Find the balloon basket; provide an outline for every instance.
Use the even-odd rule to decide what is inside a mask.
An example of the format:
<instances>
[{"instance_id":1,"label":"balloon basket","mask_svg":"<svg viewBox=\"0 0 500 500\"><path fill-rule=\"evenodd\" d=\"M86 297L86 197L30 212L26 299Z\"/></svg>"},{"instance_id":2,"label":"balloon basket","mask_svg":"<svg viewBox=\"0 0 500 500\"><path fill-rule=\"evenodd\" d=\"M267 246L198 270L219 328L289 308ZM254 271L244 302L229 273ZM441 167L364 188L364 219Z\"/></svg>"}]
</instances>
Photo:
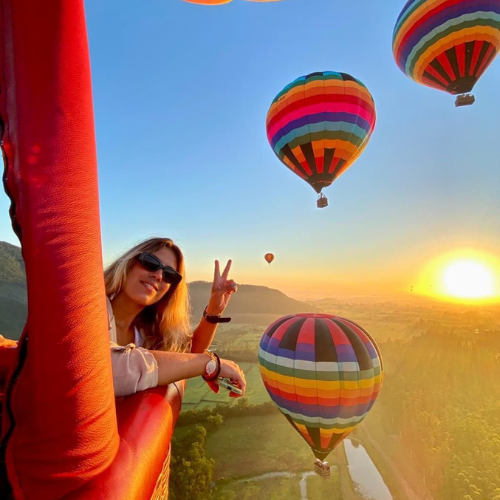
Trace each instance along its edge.
<instances>
[{"instance_id":1,"label":"balloon basket","mask_svg":"<svg viewBox=\"0 0 500 500\"><path fill-rule=\"evenodd\" d=\"M475 102L475 98L473 95L469 94L463 94L457 96L455 101L455 105L456 107L460 107L464 106L471 105Z\"/></svg>"},{"instance_id":2,"label":"balloon basket","mask_svg":"<svg viewBox=\"0 0 500 500\"><path fill-rule=\"evenodd\" d=\"M316 459L314 463L314 470L317 474L326 479L330 477L331 473L330 467L328 463L329 462L318 460L320 459Z\"/></svg>"},{"instance_id":3,"label":"balloon basket","mask_svg":"<svg viewBox=\"0 0 500 500\"><path fill-rule=\"evenodd\" d=\"M328 206L328 201L326 197L322 194L320 194L317 200L317 207L320 208L324 208Z\"/></svg>"}]
</instances>

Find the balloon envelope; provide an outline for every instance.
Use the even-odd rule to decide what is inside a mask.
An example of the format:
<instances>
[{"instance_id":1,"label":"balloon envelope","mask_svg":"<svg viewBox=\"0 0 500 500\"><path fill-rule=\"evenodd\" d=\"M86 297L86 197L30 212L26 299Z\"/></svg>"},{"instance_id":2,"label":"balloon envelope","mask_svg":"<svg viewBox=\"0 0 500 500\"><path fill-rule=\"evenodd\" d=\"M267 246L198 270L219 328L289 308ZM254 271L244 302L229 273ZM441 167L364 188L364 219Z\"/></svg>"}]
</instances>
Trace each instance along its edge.
<instances>
[{"instance_id":1,"label":"balloon envelope","mask_svg":"<svg viewBox=\"0 0 500 500\"><path fill-rule=\"evenodd\" d=\"M500 0L410 0L405 5L397 20L393 34L393 51L396 62L401 70L410 78L421 84L454 94L470 92L477 81L500 49Z\"/></svg>"},{"instance_id":2,"label":"balloon envelope","mask_svg":"<svg viewBox=\"0 0 500 500\"><path fill-rule=\"evenodd\" d=\"M270 264L274 259L274 255L271 253L266 253L264 257L266 261Z\"/></svg>"},{"instance_id":3,"label":"balloon envelope","mask_svg":"<svg viewBox=\"0 0 500 500\"><path fill-rule=\"evenodd\" d=\"M197 4L202 5L219 5L226 4L232 1L233 0L184 0L185 2Z\"/></svg>"},{"instance_id":4,"label":"balloon envelope","mask_svg":"<svg viewBox=\"0 0 500 500\"><path fill-rule=\"evenodd\" d=\"M261 338L259 349L259 362L262 379L272 399L290 423L310 445L316 457L322 460L361 422L374 403L381 387L383 372L380 354L374 341L364 329L350 320L332 315L308 313L285 316L270 325Z\"/></svg>"},{"instance_id":5,"label":"balloon envelope","mask_svg":"<svg viewBox=\"0 0 500 500\"><path fill-rule=\"evenodd\" d=\"M226 4L232 1L233 0L184 0L185 2L197 4L202 5L219 5ZM266 2L281 1L279 0L248 0L246 1L259 2Z\"/></svg>"},{"instance_id":6,"label":"balloon envelope","mask_svg":"<svg viewBox=\"0 0 500 500\"><path fill-rule=\"evenodd\" d=\"M288 85L275 97L268 112L266 125L268 140L273 150L283 164L311 185L317 193L328 186L354 162L366 146L374 128L376 118L374 101L369 91L360 81L345 73L329 72L316 72L299 78Z\"/></svg>"}]
</instances>

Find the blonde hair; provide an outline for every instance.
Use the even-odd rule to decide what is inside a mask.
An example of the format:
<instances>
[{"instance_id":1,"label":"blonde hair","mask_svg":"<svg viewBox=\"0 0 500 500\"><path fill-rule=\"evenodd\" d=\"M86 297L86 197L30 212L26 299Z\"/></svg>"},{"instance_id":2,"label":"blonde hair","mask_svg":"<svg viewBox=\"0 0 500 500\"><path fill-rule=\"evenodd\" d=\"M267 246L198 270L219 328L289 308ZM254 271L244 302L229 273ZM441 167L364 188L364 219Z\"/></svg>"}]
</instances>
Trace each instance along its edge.
<instances>
[{"instance_id":1,"label":"blonde hair","mask_svg":"<svg viewBox=\"0 0 500 500\"><path fill-rule=\"evenodd\" d=\"M135 319L133 324L140 329L144 337L144 347L150 349L177 352L185 352L190 350L191 339L189 309L189 297L185 274L185 263L183 255L179 247L170 238L150 238L135 246L106 268L104 274L106 293L111 299L119 294L124 285L130 270L136 261L137 256L143 252L153 253L164 248L172 250L177 260L177 271L184 277L179 284L171 287L162 299L156 303L146 307Z\"/></svg>"}]
</instances>

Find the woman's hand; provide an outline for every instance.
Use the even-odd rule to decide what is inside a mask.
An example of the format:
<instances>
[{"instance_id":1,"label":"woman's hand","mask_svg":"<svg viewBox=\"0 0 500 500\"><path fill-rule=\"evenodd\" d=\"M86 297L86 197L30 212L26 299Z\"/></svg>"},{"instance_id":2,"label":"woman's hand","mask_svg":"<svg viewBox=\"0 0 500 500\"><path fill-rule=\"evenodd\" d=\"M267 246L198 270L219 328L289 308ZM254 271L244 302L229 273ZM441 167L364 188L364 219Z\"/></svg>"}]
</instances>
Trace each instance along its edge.
<instances>
[{"instance_id":1,"label":"woman's hand","mask_svg":"<svg viewBox=\"0 0 500 500\"><path fill-rule=\"evenodd\" d=\"M215 262L214 278L211 291L211 294L207 308L207 314L216 316L221 315L226 308L230 299L232 293L237 292L237 286L234 280L227 278L233 261L229 259L221 276L219 262L217 259Z\"/></svg>"},{"instance_id":2,"label":"woman's hand","mask_svg":"<svg viewBox=\"0 0 500 500\"><path fill-rule=\"evenodd\" d=\"M219 377L225 378L229 379L230 383L236 386L242 390L242 394L240 395L230 391L229 395L231 397L239 397L245 395L246 385L246 381L245 376L243 372L237 364L230 360L220 359L220 363L221 369L219 375ZM213 392L218 393L219 391L219 386L213 381L207 381L207 383Z\"/></svg>"}]
</instances>

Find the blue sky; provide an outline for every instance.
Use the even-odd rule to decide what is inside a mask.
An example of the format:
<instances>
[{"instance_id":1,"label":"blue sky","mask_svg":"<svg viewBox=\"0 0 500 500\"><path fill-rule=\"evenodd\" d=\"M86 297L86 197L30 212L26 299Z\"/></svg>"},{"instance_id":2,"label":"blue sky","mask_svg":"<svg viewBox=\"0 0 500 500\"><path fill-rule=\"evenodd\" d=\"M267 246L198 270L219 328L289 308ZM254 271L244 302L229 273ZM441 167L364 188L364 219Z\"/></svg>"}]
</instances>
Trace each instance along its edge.
<instances>
[{"instance_id":1,"label":"blue sky","mask_svg":"<svg viewBox=\"0 0 500 500\"><path fill-rule=\"evenodd\" d=\"M99 170L103 250L106 263L143 238L161 234L175 239L186 252L189 280L211 278L214 259L234 259L232 276L239 282L266 285L293 294L328 295L337 291L395 292L407 290L420 270L433 258L455 249L470 248L494 256L500 247L500 95L500 62L495 60L474 89L476 104L455 109L453 96L418 85L404 76L393 61L391 46L393 25L405 1L286 0L269 3L255 3L238 0L220 7L197 6L180 0L86 1L86 9L91 58ZM366 85L374 97L378 119L371 141L357 162L326 191L330 206L318 211L314 190L277 161L266 139L265 118L273 97L296 77L315 71L340 71L352 74ZM8 197L0 196L0 239L18 244L8 221ZM272 251L277 258L269 267L262 257Z\"/></svg>"}]
</instances>

